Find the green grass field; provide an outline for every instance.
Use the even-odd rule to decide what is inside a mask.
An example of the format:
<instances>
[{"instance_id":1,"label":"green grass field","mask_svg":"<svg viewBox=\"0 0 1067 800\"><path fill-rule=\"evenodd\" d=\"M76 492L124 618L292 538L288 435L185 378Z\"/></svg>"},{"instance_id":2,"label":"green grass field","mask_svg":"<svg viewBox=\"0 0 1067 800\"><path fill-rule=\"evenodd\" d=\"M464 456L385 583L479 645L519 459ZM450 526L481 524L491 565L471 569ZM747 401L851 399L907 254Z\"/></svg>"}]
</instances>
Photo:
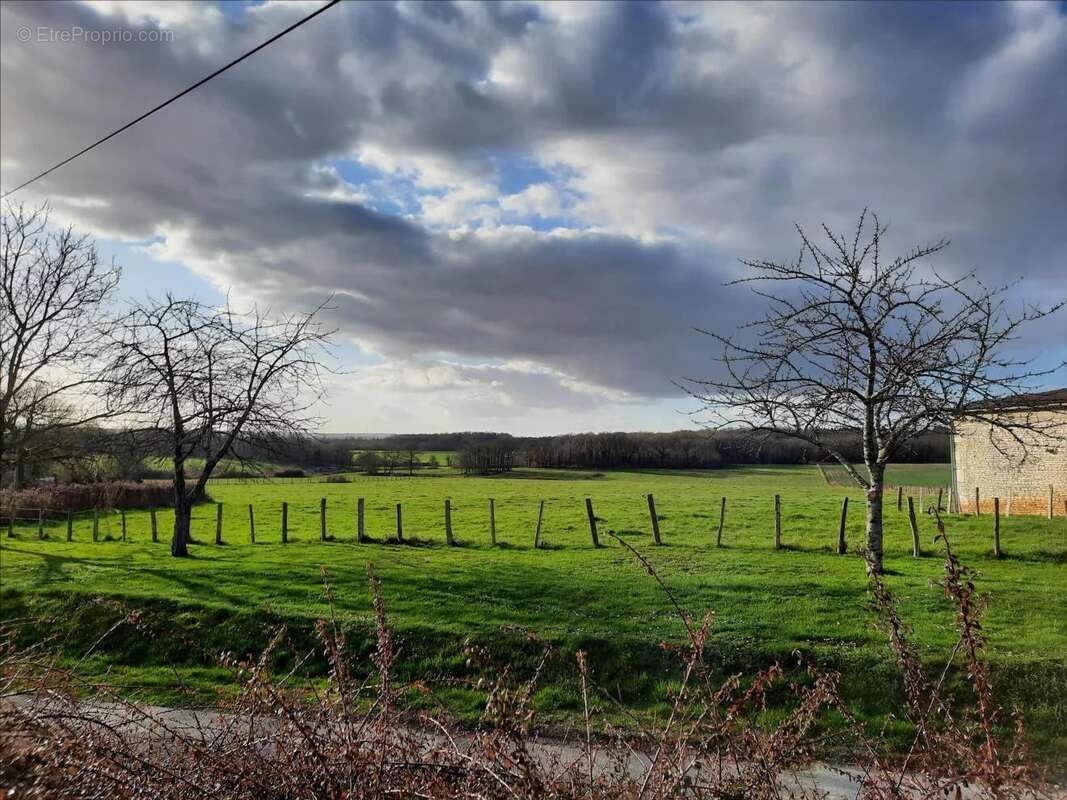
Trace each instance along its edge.
<instances>
[{"instance_id":1,"label":"green grass field","mask_svg":"<svg viewBox=\"0 0 1067 800\"><path fill-rule=\"evenodd\" d=\"M245 462L235 459L223 459L216 467L213 474L234 473L246 473L250 476L269 475L274 471L285 467L276 463L267 461L253 461ZM171 459L159 457L149 457L144 460L145 466L151 470L162 471L170 475L173 463ZM199 475L204 467L205 458L192 456L186 459L185 466L188 475Z\"/></svg>"},{"instance_id":2,"label":"green grass field","mask_svg":"<svg viewBox=\"0 0 1067 800\"><path fill-rule=\"evenodd\" d=\"M443 450L429 450L425 451L417 451L415 455L419 464L426 464L430 462L431 457L435 458L440 466L445 466L450 458L454 458L459 454L455 451ZM376 452L382 455L389 453L398 453L403 456L407 456L407 451L387 450L352 450L352 457L354 462L363 452Z\"/></svg>"},{"instance_id":3,"label":"green grass field","mask_svg":"<svg viewBox=\"0 0 1067 800\"><path fill-rule=\"evenodd\" d=\"M857 714L878 724L899 702L899 686L883 638L873 629L863 562L856 553L838 557L833 550L841 498L850 496L849 544L860 545L863 522L862 493L826 486L815 467L763 467L694 472L591 473L520 471L504 478L418 477L401 480L358 476L347 484L213 482L209 492L224 508L224 546L213 545L215 506L206 503L195 511L193 559L174 560L168 554L170 512L159 511L160 543L149 541L147 512L129 512L127 541L91 542L91 520L78 518L72 543L65 542L65 524L50 525L45 542L28 526L0 544L3 618L33 618L27 640L58 633L73 657L122 615L113 604L84 602L100 597L138 608L154 639L122 628L101 644L81 668L146 692L155 701L201 702L226 675L211 664L220 652L255 653L269 638L264 621L285 621L298 647L312 645L311 623L326 614L319 569L328 569L342 622L357 656L373 645L366 565L372 561L403 647L402 677L426 679L437 701L462 715L475 715L484 696L470 685L462 644L468 638L513 663L519 673L531 669L540 651L528 633L559 648L535 701L548 720L567 720L581 705L573 679L573 652L587 650L599 684L641 714L663 711L677 663L659 644L682 641L683 631L662 592L606 532L612 529L648 556L682 604L693 613L716 611L709 656L722 672L749 671L800 651L820 664L843 670L845 693ZM1024 707L1041 752L1067 750L1067 520L1017 517L1002 520L1003 560L991 556L991 520L985 517L948 517L948 534L965 563L979 572L978 588L992 599L986 622L992 666L1008 700ZM886 578L930 663L937 664L953 640L952 609L934 585L942 570L931 517L919 518L926 558L913 559L906 517L887 501ZM665 546L652 545L645 493L655 493ZM592 548L583 498L592 497L604 547ZM356 498L366 497L368 544L355 543ZM773 550L773 494L781 494L784 549ZM445 546L443 503L450 496L458 548ZM728 497L723 548L714 545L721 496ZM540 499L547 501L540 550L531 545ZM329 542L319 542L319 498L327 497ZM402 502L406 544L394 543L395 505ZM289 544L280 544L280 502L289 503ZM498 547L490 546L488 502L495 498ZM119 537L118 518L112 514L101 521L101 536ZM255 508L257 543L249 544L247 505ZM304 670L312 677L326 667L312 658ZM192 696L175 694L179 681L194 688Z\"/></svg>"},{"instance_id":4,"label":"green grass field","mask_svg":"<svg viewBox=\"0 0 1067 800\"><path fill-rule=\"evenodd\" d=\"M950 464L890 464L886 472L885 481L890 486L925 487L948 487L951 482ZM851 484L853 480L840 464L831 463L824 465L824 470L836 485ZM862 474L866 475L866 468L861 464L855 464L856 469Z\"/></svg>"}]
</instances>

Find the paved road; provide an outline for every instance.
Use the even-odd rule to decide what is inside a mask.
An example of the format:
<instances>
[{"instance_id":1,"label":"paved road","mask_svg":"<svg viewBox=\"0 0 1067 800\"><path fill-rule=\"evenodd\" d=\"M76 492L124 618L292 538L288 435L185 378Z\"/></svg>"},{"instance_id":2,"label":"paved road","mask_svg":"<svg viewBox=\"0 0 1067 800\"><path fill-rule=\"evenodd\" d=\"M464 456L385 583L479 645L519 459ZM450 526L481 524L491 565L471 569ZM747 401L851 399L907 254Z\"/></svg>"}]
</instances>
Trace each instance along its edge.
<instances>
[{"instance_id":1,"label":"paved road","mask_svg":"<svg viewBox=\"0 0 1067 800\"><path fill-rule=\"evenodd\" d=\"M168 729L189 736L208 736L233 723L233 717L214 710L175 708L138 704L135 710L127 705L92 702L78 705L78 714L115 726L132 728L146 736L165 736ZM859 793L858 770L826 764L816 764L782 780L783 789L814 789L827 800L855 800ZM528 744L529 752L546 767L585 759L584 750L574 743L544 738L533 738ZM627 760L626 769L632 777L642 776L650 763L650 756L633 752ZM40 697L29 695L18 695L0 699L0 705L23 707L50 702ZM605 771L617 767L617 763L600 753L594 764L594 771ZM421 730L418 735L425 738L428 746L446 743L443 735ZM1067 792L1054 787L1051 799L1067 800ZM965 800L982 796L972 791L964 790L962 796ZM259 718L255 725L270 725L269 719Z\"/></svg>"}]
</instances>

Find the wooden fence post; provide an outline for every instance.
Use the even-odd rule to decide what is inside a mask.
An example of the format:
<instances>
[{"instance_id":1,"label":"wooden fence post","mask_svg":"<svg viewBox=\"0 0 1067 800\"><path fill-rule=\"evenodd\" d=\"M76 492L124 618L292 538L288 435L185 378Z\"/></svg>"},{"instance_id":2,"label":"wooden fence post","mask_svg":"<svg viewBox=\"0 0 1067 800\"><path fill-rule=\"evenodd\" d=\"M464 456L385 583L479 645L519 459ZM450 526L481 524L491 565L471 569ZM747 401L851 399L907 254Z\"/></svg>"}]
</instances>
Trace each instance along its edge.
<instances>
[{"instance_id":1,"label":"wooden fence post","mask_svg":"<svg viewBox=\"0 0 1067 800\"><path fill-rule=\"evenodd\" d=\"M975 488L975 516L980 516L980 490L977 485Z\"/></svg>"},{"instance_id":2,"label":"wooden fence post","mask_svg":"<svg viewBox=\"0 0 1067 800\"><path fill-rule=\"evenodd\" d=\"M999 497L994 497L993 502L994 515L993 546L994 557L998 559L1002 556L1000 541L1000 504Z\"/></svg>"},{"instance_id":3,"label":"wooden fence post","mask_svg":"<svg viewBox=\"0 0 1067 800\"><path fill-rule=\"evenodd\" d=\"M489 498L489 512L490 532L491 542L492 546L496 546L497 542L496 535L495 512L495 502L493 498Z\"/></svg>"},{"instance_id":4,"label":"wooden fence post","mask_svg":"<svg viewBox=\"0 0 1067 800\"><path fill-rule=\"evenodd\" d=\"M903 486L898 486L897 499L897 510L900 511L902 510L903 493Z\"/></svg>"},{"instance_id":5,"label":"wooden fence post","mask_svg":"<svg viewBox=\"0 0 1067 800\"><path fill-rule=\"evenodd\" d=\"M37 533L38 539L44 539L43 516L43 508L38 508Z\"/></svg>"},{"instance_id":6,"label":"wooden fence post","mask_svg":"<svg viewBox=\"0 0 1067 800\"><path fill-rule=\"evenodd\" d=\"M541 545L540 543L541 529L545 502L542 498L540 502L536 528L535 533L535 539L534 543L535 549L539 549Z\"/></svg>"},{"instance_id":7,"label":"wooden fence post","mask_svg":"<svg viewBox=\"0 0 1067 800\"><path fill-rule=\"evenodd\" d=\"M365 529L365 499L361 496L357 501L357 542L363 542L366 540Z\"/></svg>"},{"instance_id":8,"label":"wooden fence post","mask_svg":"<svg viewBox=\"0 0 1067 800\"><path fill-rule=\"evenodd\" d=\"M937 507L937 511L940 512L943 510L942 502L943 498L943 491L944 491L943 487L938 487Z\"/></svg>"},{"instance_id":9,"label":"wooden fence post","mask_svg":"<svg viewBox=\"0 0 1067 800\"><path fill-rule=\"evenodd\" d=\"M326 541L326 506L327 502L326 498L320 498L320 541Z\"/></svg>"},{"instance_id":10,"label":"wooden fence post","mask_svg":"<svg viewBox=\"0 0 1067 800\"><path fill-rule=\"evenodd\" d=\"M1048 519L1053 519L1054 513L1053 509L1054 505L1054 486L1050 484L1049 486L1048 501Z\"/></svg>"},{"instance_id":11,"label":"wooden fence post","mask_svg":"<svg viewBox=\"0 0 1067 800\"><path fill-rule=\"evenodd\" d=\"M67 513L67 541L70 542L72 541L73 533L73 512L69 511Z\"/></svg>"},{"instance_id":12,"label":"wooden fence post","mask_svg":"<svg viewBox=\"0 0 1067 800\"><path fill-rule=\"evenodd\" d=\"M222 544L222 534L223 512L223 504L220 502L216 504L216 518L215 541L216 545Z\"/></svg>"},{"instance_id":13,"label":"wooden fence post","mask_svg":"<svg viewBox=\"0 0 1067 800\"><path fill-rule=\"evenodd\" d=\"M847 549L846 542L846 525L848 505L849 501L847 495L843 500L840 517L838 532L837 550L838 554L845 554Z\"/></svg>"},{"instance_id":14,"label":"wooden fence post","mask_svg":"<svg viewBox=\"0 0 1067 800\"><path fill-rule=\"evenodd\" d=\"M598 536L596 522L596 518L594 514L591 498L587 497L585 500L589 526L592 540L594 547L600 547Z\"/></svg>"},{"instance_id":15,"label":"wooden fence post","mask_svg":"<svg viewBox=\"0 0 1067 800\"><path fill-rule=\"evenodd\" d=\"M455 543L452 529L451 508L451 503L450 498L446 498L444 502L445 526L446 541L449 546L454 546Z\"/></svg>"},{"instance_id":16,"label":"wooden fence post","mask_svg":"<svg viewBox=\"0 0 1067 800\"><path fill-rule=\"evenodd\" d=\"M281 539L282 543L288 543L288 506L286 502L283 502L281 508Z\"/></svg>"},{"instance_id":17,"label":"wooden fence post","mask_svg":"<svg viewBox=\"0 0 1067 800\"><path fill-rule=\"evenodd\" d=\"M396 503L396 535L399 542L403 542L403 536L402 513L401 503Z\"/></svg>"},{"instance_id":18,"label":"wooden fence post","mask_svg":"<svg viewBox=\"0 0 1067 800\"><path fill-rule=\"evenodd\" d=\"M93 514L93 518L92 537L94 543L98 541L99 527L99 510L94 508Z\"/></svg>"},{"instance_id":19,"label":"wooden fence post","mask_svg":"<svg viewBox=\"0 0 1067 800\"><path fill-rule=\"evenodd\" d=\"M124 543L127 539L127 535L126 514L124 509L120 509L121 529L121 539Z\"/></svg>"},{"instance_id":20,"label":"wooden fence post","mask_svg":"<svg viewBox=\"0 0 1067 800\"><path fill-rule=\"evenodd\" d=\"M774 542L774 547L776 550L782 548L781 535L781 506L780 495L776 494L774 497L774 513L775 519Z\"/></svg>"},{"instance_id":21,"label":"wooden fence post","mask_svg":"<svg viewBox=\"0 0 1067 800\"><path fill-rule=\"evenodd\" d=\"M653 539L656 545L662 545L658 518L653 493L647 494L647 501L651 523Z\"/></svg>"},{"instance_id":22,"label":"wooden fence post","mask_svg":"<svg viewBox=\"0 0 1067 800\"><path fill-rule=\"evenodd\" d=\"M721 547L722 541L722 535L723 533L727 498L724 495L721 499L720 512L720 517L716 539L716 545Z\"/></svg>"},{"instance_id":23,"label":"wooden fence post","mask_svg":"<svg viewBox=\"0 0 1067 800\"><path fill-rule=\"evenodd\" d=\"M151 541L154 543L158 542L158 533L156 511L153 507L150 511Z\"/></svg>"},{"instance_id":24,"label":"wooden fence post","mask_svg":"<svg viewBox=\"0 0 1067 800\"><path fill-rule=\"evenodd\" d=\"M913 556L917 558L921 556L920 538L914 510L913 498L909 495L908 500L908 509L909 523L911 531L913 547Z\"/></svg>"},{"instance_id":25,"label":"wooden fence post","mask_svg":"<svg viewBox=\"0 0 1067 800\"><path fill-rule=\"evenodd\" d=\"M253 504L248 504L249 520L249 530L250 542L254 544L255 542L255 530L254 513Z\"/></svg>"}]
</instances>

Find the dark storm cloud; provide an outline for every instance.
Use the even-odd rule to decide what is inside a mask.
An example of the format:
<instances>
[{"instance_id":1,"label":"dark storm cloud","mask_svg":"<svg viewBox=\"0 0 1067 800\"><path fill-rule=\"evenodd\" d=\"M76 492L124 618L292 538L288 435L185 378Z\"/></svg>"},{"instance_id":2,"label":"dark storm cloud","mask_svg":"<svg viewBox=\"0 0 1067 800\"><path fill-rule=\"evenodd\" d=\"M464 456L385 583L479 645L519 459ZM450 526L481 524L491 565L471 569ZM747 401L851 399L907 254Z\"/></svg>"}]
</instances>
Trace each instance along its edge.
<instances>
[{"instance_id":1,"label":"dark storm cloud","mask_svg":"<svg viewBox=\"0 0 1067 800\"><path fill-rule=\"evenodd\" d=\"M790 257L795 251L792 222L849 224L865 204L880 210L900 247L945 235L957 240L945 263L949 269L977 266L989 280L1028 275L1033 293L1061 286L1067 249L1067 167L1062 136L1067 127L1067 22L1056 6L988 4L614 4L483 5L354 3L341 5L202 89L35 186L26 199L49 197L61 212L103 236L166 237L165 255L277 306L311 304L337 291L336 324L390 358L427 353L533 361L584 381L650 397L671 393L671 378L713 370L705 340L689 331L695 325L731 330L755 311L749 294L720 286L737 272L736 257ZM307 12L288 3L250 9L234 20L201 5L164 4L154 22L142 4L105 12L92 5L3 3L2 92L3 185L9 188L203 75ZM409 170L426 203L494 183L501 159L533 159L551 169L574 199L567 232L463 225L472 206L460 203L442 218L388 215L326 166L332 159L356 155L381 169ZM63 28L163 27L175 30L174 42L104 45L16 41L21 26Z\"/></svg>"}]
</instances>

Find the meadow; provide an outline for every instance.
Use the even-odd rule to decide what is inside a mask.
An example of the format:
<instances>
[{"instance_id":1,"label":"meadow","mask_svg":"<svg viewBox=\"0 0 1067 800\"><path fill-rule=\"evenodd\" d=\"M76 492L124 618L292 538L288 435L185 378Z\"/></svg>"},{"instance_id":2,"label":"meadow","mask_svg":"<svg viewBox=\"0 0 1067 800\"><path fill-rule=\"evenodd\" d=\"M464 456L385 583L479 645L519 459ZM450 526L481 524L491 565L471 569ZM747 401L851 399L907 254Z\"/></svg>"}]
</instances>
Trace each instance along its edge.
<instances>
[{"instance_id":1,"label":"meadow","mask_svg":"<svg viewBox=\"0 0 1067 800\"><path fill-rule=\"evenodd\" d=\"M451 450L422 450L414 452L414 456L417 463L424 466L430 464L432 459L442 467L446 465L450 459L458 458L458 452ZM352 451L353 463L364 453L372 452L384 457L390 453L399 455L405 459L408 455L409 451L385 450L370 450L356 449Z\"/></svg>"},{"instance_id":2,"label":"meadow","mask_svg":"<svg viewBox=\"0 0 1067 800\"><path fill-rule=\"evenodd\" d=\"M521 470L506 476L474 478L447 472L397 479L352 475L346 483L217 480L210 483L211 498L223 506L223 545L214 545L216 505L203 503L194 511L192 559L168 557L170 512L158 511L160 541L150 542L148 512L128 512L125 542L115 513L101 519L100 535L112 540L92 543L90 516L77 517L71 544L63 520L47 524L48 539L37 541L35 526L22 526L0 544L3 619L31 620L21 634L27 642L55 635L73 659L132 608L138 611L140 629L120 625L78 667L160 702L203 703L228 676L215 662L221 653L254 654L266 646L272 624L286 624L291 642L278 655L280 668L311 647L313 622L331 613L323 597L321 569L328 570L337 616L358 659L373 644L373 620L365 574L369 561L382 582L387 608L402 644L401 677L421 682L410 701L444 706L464 718L475 718L485 698L471 677L465 646L476 644L523 676L533 670L544 644L556 649L534 703L550 724L568 724L582 704L573 679L575 650L587 651L606 707L621 722L629 712L653 716L664 712L679 670L670 645L684 642L684 631L665 593L608 534L610 530L645 554L681 605L694 614L715 611L708 658L725 674L753 670L778 660L795 667L798 653L824 667L842 670L844 692L857 716L881 726L899 706L900 684L883 636L874 627L862 556L863 494L825 484L814 466L737 468L688 472L588 472ZM946 516L950 541L991 601L985 625L993 671L1008 702L1022 707L1042 753L1063 753L1067 742L1067 518L1014 517L1001 519L1002 559L993 558L990 517ZM919 516L924 557L913 558L907 516L886 500L886 581L930 664L941 663L954 639L952 609L936 586L944 559L931 516ZM900 465L888 479L910 485L946 483L945 466ZM842 497L850 497L846 556L835 552ZM646 498L655 495L664 545L653 545ZM773 549L773 497L781 495L783 548ZM356 542L356 502L365 497L368 543ZM597 514L601 548L591 543L585 505L588 496ZM449 497L457 546L446 546L443 505ZM314 656L299 668L313 682L327 667ZM722 546L714 544L722 496L728 499ZM545 500L541 549L532 544L540 500ZM327 542L319 541L320 498L327 498ZM280 505L288 503L288 544L280 542ZM497 546L490 544L488 498L494 498ZM396 503L402 504L405 542L395 541ZM255 511L256 543L249 542L248 505Z\"/></svg>"}]
</instances>

